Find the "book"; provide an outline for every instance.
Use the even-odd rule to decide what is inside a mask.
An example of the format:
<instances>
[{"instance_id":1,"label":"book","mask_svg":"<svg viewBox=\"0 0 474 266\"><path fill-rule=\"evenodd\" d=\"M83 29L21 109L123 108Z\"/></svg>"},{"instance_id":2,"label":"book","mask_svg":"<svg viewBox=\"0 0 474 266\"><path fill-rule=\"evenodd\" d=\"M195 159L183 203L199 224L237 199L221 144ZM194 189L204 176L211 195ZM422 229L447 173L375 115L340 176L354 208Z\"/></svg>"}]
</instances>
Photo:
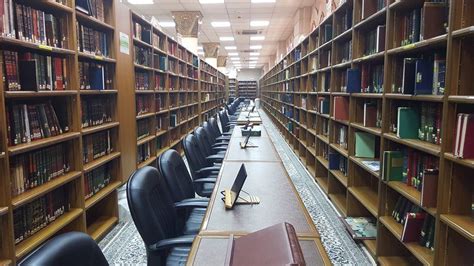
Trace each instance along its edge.
<instances>
[{"instance_id":1,"label":"book","mask_svg":"<svg viewBox=\"0 0 474 266\"><path fill-rule=\"evenodd\" d=\"M110 40L106 33L84 25L79 22L76 22L76 26L78 50L79 51L90 55L106 57L110 57L109 48L109 44Z\"/></svg>"},{"instance_id":2,"label":"book","mask_svg":"<svg viewBox=\"0 0 474 266\"><path fill-rule=\"evenodd\" d=\"M438 181L438 177L439 173L438 169L426 169L423 171L423 175L421 189L421 198L420 202L422 207L432 208L436 208L437 206Z\"/></svg>"},{"instance_id":3,"label":"book","mask_svg":"<svg viewBox=\"0 0 474 266\"><path fill-rule=\"evenodd\" d=\"M435 95L443 95L445 90L445 83L446 65L446 61L445 56L438 53L436 53L434 57L433 66L433 90L432 94Z\"/></svg>"},{"instance_id":4,"label":"book","mask_svg":"<svg viewBox=\"0 0 474 266\"><path fill-rule=\"evenodd\" d=\"M346 79L347 83L347 90L345 90L349 93L360 93L361 91L361 77L360 70L355 68L349 68L351 69L347 69L346 75L347 75Z\"/></svg>"},{"instance_id":5,"label":"book","mask_svg":"<svg viewBox=\"0 0 474 266\"><path fill-rule=\"evenodd\" d=\"M364 103L363 108L363 126L366 127L377 127L377 116L378 112L377 105L373 103Z\"/></svg>"},{"instance_id":6,"label":"book","mask_svg":"<svg viewBox=\"0 0 474 266\"><path fill-rule=\"evenodd\" d=\"M302 251L294 227L288 223L280 223L235 239L234 236L230 235L225 262L224 264L232 266L249 265L306 265Z\"/></svg>"},{"instance_id":7,"label":"book","mask_svg":"<svg viewBox=\"0 0 474 266\"><path fill-rule=\"evenodd\" d=\"M410 212L406 214L405 222L403 228L401 239L402 242L418 242L421 234L422 226L423 228L423 223L426 218L426 214L424 213L414 213Z\"/></svg>"},{"instance_id":8,"label":"book","mask_svg":"<svg viewBox=\"0 0 474 266\"><path fill-rule=\"evenodd\" d=\"M458 118L456 130L456 137L454 155L460 158L466 159L470 158L474 158L474 138L473 134L474 126L474 114L469 114L459 113Z\"/></svg>"},{"instance_id":9,"label":"book","mask_svg":"<svg viewBox=\"0 0 474 266\"><path fill-rule=\"evenodd\" d=\"M406 94L414 94L415 85L416 77L416 62L417 62L416 58L404 58L403 61L403 72L401 93Z\"/></svg>"},{"instance_id":10,"label":"book","mask_svg":"<svg viewBox=\"0 0 474 266\"><path fill-rule=\"evenodd\" d=\"M339 170L340 164L340 155L337 153L330 153L329 156L329 170Z\"/></svg>"},{"instance_id":11,"label":"book","mask_svg":"<svg viewBox=\"0 0 474 266\"><path fill-rule=\"evenodd\" d=\"M380 161L374 160L363 160L362 163L363 164L372 171L375 172L379 172L380 170Z\"/></svg>"},{"instance_id":12,"label":"book","mask_svg":"<svg viewBox=\"0 0 474 266\"><path fill-rule=\"evenodd\" d=\"M397 136L402 139L418 139L418 130L420 126L420 117L419 112L415 108L407 107L399 107L397 115Z\"/></svg>"},{"instance_id":13,"label":"book","mask_svg":"<svg viewBox=\"0 0 474 266\"><path fill-rule=\"evenodd\" d=\"M96 194L102 189L106 187L110 182L112 178L110 173L111 169L110 163L108 163L92 170L92 171L88 172L84 174L84 193L85 199L89 199Z\"/></svg>"},{"instance_id":14,"label":"book","mask_svg":"<svg viewBox=\"0 0 474 266\"><path fill-rule=\"evenodd\" d=\"M318 111L322 114L329 114L329 98L327 97L319 96L318 99Z\"/></svg>"},{"instance_id":15,"label":"book","mask_svg":"<svg viewBox=\"0 0 474 266\"><path fill-rule=\"evenodd\" d=\"M384 25L378 25L376 31L376 41L375 52L377 53L381 52L385 50L385 32L386 26Z\"/></svg>"},{"instance_id":16,"label":"book","mask_svg":"<svg viewBox=\"0 0 474 266\"><path fill-rule=\"evenodd\" d=\"M101 125L107 123L112 122L112 116L111 99L108 97L102 97L98 98L90 97L83 97L81 100L82 128L86 128L88 127Z\"/></svg>"},{"instance_id":17,"label":"book","mask_svg":"<svg viewBox=\"0 0 474 266\"><path fill-rule=\"evenodd\" d=\"M432 94L433 92L433 62L431 58L423 57L416 59L415 64L415 86L414 93L415 95Z\"/></svg>"},{"instance_id":18,"label":"book","mask_svg":"<svg viewBox=\"0 0 474 266\"><path fill-rule=\"evenodd\" d=\"M447 33L448 15L449 9L447 3L443 2L425 2L423 5L421 23L420 27L421 29L420 36L420 40L427 40L432 38Z\"/></svg>"},{"instance_id":19,"label":"book","mask_svg":"<svg viewBox=\"0 0 474 266\"><path fill-rule=\"evenodd\" d=\"M367 158L375 158L376 153L375 148L375 136L369 133L365 132L355 132L355 155L356 157Z\"/></svg>"},{"instance_id":20,"label":"book","mask_svg":"<svg viewBox=\"0 0 474 266\"><path fill-rule=\"evenodd\" d=\"M92 134L86 135L83 139L83 163L85 164L93 161L111 153L113 151L111 135L111 130L106 130L108 131L103 131Z\"/></svg>"},{"instance_id":21,"label":"book","mask_svg":"<svg viewBox=\"0 0 474 266\"><path fill-rule=\"evenodd\" d=\"M349 119L349 101L348 97L340 96L335 96L334 99L334 107L333 111L334 119L341 121L348 121Z\"/></svg>"},{"instance_id":22,"label":"book","mask_svg":"<svg viewBox=\"0 0 474 266\"><path fill-rule=\"evenodd\" d=\"M139 164L147 160L151 157L151 147L149 142L146 143L141 145L140 144L137 148L137 159L136 157L137 164Z\"/></svg>"},{"instance_id":23,"label":"book","mask_svg":"<svg viewBox=\"0 0 474 266\"><path fill-rule=\"evenodd\" d=\"M376 239L377 233L376 219L372 217L346 217L341 219L346 229L352 237L353 239L360 240L365 240Z\"/></svg>"},{"instance_id":24,"label":"book","mask_svg":"<svg viewBox=\"0 0 474 266\"><path fill-rule=\"evenodd\" d=\"M325 43L331 40L332 38L332 24L330 23L324 25L324 43Z\"/></svg>"},{"instance_id":25,"label":"book","mask_svg":"<svg viewBox=\"0 0 474 266\"><path fill-rule=\"evenodd\" d=\"M383 156L383 160L382 179L385 181L398 181L402 182L403 180L403 153L399 151L384 151Z\"/></svg>"}]
</instances>

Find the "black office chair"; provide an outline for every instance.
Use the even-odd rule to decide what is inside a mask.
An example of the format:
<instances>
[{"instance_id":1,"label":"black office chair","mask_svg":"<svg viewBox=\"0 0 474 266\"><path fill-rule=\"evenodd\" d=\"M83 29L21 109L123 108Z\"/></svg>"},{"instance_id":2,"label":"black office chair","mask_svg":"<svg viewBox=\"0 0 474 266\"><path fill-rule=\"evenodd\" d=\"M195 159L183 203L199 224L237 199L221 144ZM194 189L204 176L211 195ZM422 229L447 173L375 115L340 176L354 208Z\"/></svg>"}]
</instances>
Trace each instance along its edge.
<instances>
[{"instance_id":1,"label":"black office chair","mask_svg":"<svg viewBox=\"0 0 474 266\"><path fill-rule=\"evenodd\" d=\"M205 121L202 126L206 132L212 142L212 146L214 147L223 146L228 146L229 144L230 136L219 136L218 133L215 132L213 127L210 121L214 118L210 118L209 121Z\"/></svg>"},{"instance_id":2,"label":"black office chair","mask_svg":"<svg viewBox=\"0 0 474 266\"><path fill-rule=\"evenodd\" d=\"M158 169L148 166L135 171L130 178L127 184L127 200L133 220L145 244L148 265L158 265L181 264L186 263L190 248L202 221L196 226L196 221L188 221L184 224L180 223L177 215L177 211L180 207L174 203L164 179L159 174ZM192 207L188 205L183 208Z\"/></svg>"},{"instance_id":3,"label":"black office chair","mask_svg":"<svg viewBox=\"0 0 474 266\"><path fill-rule=\"evenodd\" d=\"M220 128L219 128L217 119L213 117L211 117L209 121L210 125L211 125L215 135L216 139L221 138L221 137L224 139L230 139L232 132L221 132Z\"/></svg>"},{"instance_id":4,"label":"black office chair","mask_svg":"<svg viewBox=\"0 0 474 266\"><path fill-rule=\"evenodd\" d=\"M197 138L192 134L188 134L183 140L183 146L188 163L190 167L192 179L195 181L202 178L212 178L216 179L218 174L220 170L220 166L209 162L205 157L200 148L198 142ZM201 191L200 188L196 188L197 195L203 196L204 191ZM207 185L203 183L204 187Z\"/></svg>"},{"instance_id":5,"label":"black office chair","mask_svg":"<svg viewBox=\"0 0 474 266\"><path fill-rule=\"evenodd\" d=\"M211 195L212 189L214 186L215 180L210 180L198 179L193 181L181 156L176 150L171 149L164 152L158 159L158 169L162 177L164 177L173 198L174 202L209 202L209 198L195 198L195 187L202 186L203 184L210 183L209 186L211 190L207 192L205 196L208 197Z\"/></svg>"},{"instance_id":6,"label":"black office chair","mask_svg":"<svg viewBox=\"0 0 474 266\"><path fill-rule=\"evenodd\" d=\"M205 131L202 127L200 127L195 130L194 136L195 135L198 141L198 145L201 150L202 154L204 155L206 160L211 163L221 163L223 160L225 156L225 151L228 147L212 147L211 140L210 142L209 137Z\"/></svg>"},{"instance_id":7,"label":"black office chair","mask_svg":"<svg viewBox=\"0 0 474 266\"><path fill-rule=\"evenodd\" d=\"M231 132L236 124L236 123L231 122L229 121L225 110L222 110L218 112L219 116L219 117L223 131L226 132Z\"/></svg>"},{"instance_id":8,"label":"black office chair","mask_svg":"<svg viewBox=\"0 0 474 266\"><path fill-rule=\"evenodd\" d=\"M67 233L61 234L51 239L27 256L19 265L37 265L60 266L66 265L77 266L104 266L109 265L101 250L95 241L87 234L80 232L69 232Z\"/></svg>"}]
</instances>

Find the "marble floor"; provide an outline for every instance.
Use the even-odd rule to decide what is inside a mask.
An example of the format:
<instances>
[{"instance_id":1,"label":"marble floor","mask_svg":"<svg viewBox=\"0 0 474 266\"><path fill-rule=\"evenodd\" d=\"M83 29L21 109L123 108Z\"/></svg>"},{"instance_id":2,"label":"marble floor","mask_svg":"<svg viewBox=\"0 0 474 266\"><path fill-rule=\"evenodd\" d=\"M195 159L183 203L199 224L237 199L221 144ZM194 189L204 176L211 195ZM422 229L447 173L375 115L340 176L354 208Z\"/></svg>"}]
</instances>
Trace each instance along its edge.
<instances>
[{"instance_id":1,"label":"marble floor","mask_svg":"<svg viewBox=\"0 0 474 266\"><path fill-rule=\"evenodd\" d=\"M375 265L374 260L370 256L362 244L354 242L345 229L340 219L340 215L296 155L288 145L284 139L270 119L264 112L260 111L262 115L263 123L269 134L278 152L284 163L284 165L310 214L320 234L323 245L327 252L333 264L338 265ZM146 265L146 257L144 245L132 221L128 208L126 198L125 188L123 186L119 191L120 222L99 244L103 251L107 259L111 265Z\"/></svg>"}]
</instances>

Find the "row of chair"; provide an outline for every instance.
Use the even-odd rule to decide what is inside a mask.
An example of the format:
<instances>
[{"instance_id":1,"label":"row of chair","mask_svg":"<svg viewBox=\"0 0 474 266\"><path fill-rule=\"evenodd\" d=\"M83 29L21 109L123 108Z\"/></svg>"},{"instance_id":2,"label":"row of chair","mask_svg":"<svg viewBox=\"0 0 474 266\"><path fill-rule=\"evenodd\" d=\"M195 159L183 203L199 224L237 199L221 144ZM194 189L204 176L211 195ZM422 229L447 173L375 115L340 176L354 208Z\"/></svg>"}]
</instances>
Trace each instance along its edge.
<instances>
[{"instance_id":1,"label":"row of chair","mask_svg":"<svg viewBox=\"0 0 474 266\"><path fill-rule=\"evenodd\" d=\"M145 244L148 265L185 265L193 241L200 228L217 178L232 131L234 117L238 112L238 107L242 100L238 98L225 109L219 112L219 117L223 131L220 130L217 119L213 117L204 123L191 134L184 138L183 145L191 171L190 175L183 159L177 151L169 149L158 158L158 169L153 167L145 167L134 172L127 183L127 199L133 220ZM19 265L108 265L107 260L95 241L85 233L77 232L70 232L59 235L47 242L24 259Z\"/></svg>"}]
</instances>

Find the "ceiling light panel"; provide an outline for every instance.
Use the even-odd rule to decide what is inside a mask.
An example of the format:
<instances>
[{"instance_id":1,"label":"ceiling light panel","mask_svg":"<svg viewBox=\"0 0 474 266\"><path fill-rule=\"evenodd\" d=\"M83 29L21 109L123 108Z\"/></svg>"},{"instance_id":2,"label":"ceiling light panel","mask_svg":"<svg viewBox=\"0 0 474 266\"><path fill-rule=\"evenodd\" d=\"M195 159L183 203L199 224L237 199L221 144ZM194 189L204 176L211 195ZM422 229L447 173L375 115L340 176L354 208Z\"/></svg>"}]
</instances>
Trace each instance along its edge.
<instances>
[{"instance_id":1,"label":"ceiling light panel","mask_svg":"<svg viewBox=\"0 0 474 266\"><path fill-rule=\"evenodd\" d=\"M159 22L159 25L164 28L168 28L175 27L176 25L174 21L161 21L163 22Z\"/></svg>"},{"instance_id":2,"label":"ceiling light panel","mask_svg":"<svg viewBox=\"0 0 474 266\"><path fill-rule=\"evenodd\" d=\"M277 1L275 0L251 0L251 3L274 3Z\"/></svg>"},{"instance_id":3,"label":"ceiling light panel","mask_svg":"<svg viewBox=\"0 0 474 266\"><path fill-rule=\"evenodd\" d=\"M224 3L224 0L199 0L199 3L202 4L217 4Z\"/></svg>"},{"instance_id":4,"label":"ceiling light panel","mask_svg":"<svg viewBox=\"0 0 474 266\"><path fill-rule=\"evenodd\" d=\"M248 54L251 56L258 56L261 54L258 52L252 52Z\"/></svg>"},{"instance_id":5,"label":"ceiling light panel","mask_svg":"<svg viewBox=\"0 0 474 266\"><path fill-rule=\"evenodd\" d=\"M228 50L235 50L238 48L235 46L225 46L225 49Z\"/></svg>"},{"instance_id":6,"label":"ceiling light panel","mask_svg":"<svg viewBox=\"0 0 474 266\"><path fill-rule=\"evenodd\" d=\"M226 55L230 56L238 56L238 53L236 52L231 52Z\"/></svg>"},{"instance_id":7,"label":"ceiling light panel","mask_svg":"<svg viewBox=\"0 0 474 266\"><path fill-rule=\"evenodd\" d=\"M234 37L229 36L227 37L220 37L219 40L222 41L234 41Z\"/></svg>"},{"instance_id":8,"label":"ceiling light panel","mask_svg":"<svg viewBox=\"0 0 474 266\"><path fill-rule=\"evenodd\" d=\"M262 45L252 45L251 44L250 49L255 50L257 50L262 49Z\"/></svg>"},{"instance_id":9,"label":"ceiling light panel","mask_svg":"<svg viewBox=\"0 0 474 266\"><path fill-rule=\"evenodd\" d=\"M225 27L230 27L230 22L226 21L213 21L215 22L211 22L211 25L216 28Z\"/></svg>"},{"instance_id":10,"label":"ceiling light panel","mask_svg":"<svg viewBox=\"0 0 474 266\"><path fill-rule=\"evenodd\" d=\"M141 5L154 4L154 1L152 0L128 0L128 3L135 5Z\"/></svg>"},{"instance_id":11,"label":"ceiling light panel","mask_svg":"<svg viewBox=\"0 0 474 266\"><path fill-rule=\"evenodd\" d=\"M251 21L250 24L251 27L262 27L267 26L269 25L269 21L259 20L257 21Z\"/></svg>"},{"instance_id":12,"label":"ceiling light panel","mask_svg":"<svg viewBox=\"0 0 474 266\"><path fill-rule=\"evenodd\" d=\"M265 40L265 36L251 36L250 39L252 41L261 41Z\"/></svg>"}]
</instances>

